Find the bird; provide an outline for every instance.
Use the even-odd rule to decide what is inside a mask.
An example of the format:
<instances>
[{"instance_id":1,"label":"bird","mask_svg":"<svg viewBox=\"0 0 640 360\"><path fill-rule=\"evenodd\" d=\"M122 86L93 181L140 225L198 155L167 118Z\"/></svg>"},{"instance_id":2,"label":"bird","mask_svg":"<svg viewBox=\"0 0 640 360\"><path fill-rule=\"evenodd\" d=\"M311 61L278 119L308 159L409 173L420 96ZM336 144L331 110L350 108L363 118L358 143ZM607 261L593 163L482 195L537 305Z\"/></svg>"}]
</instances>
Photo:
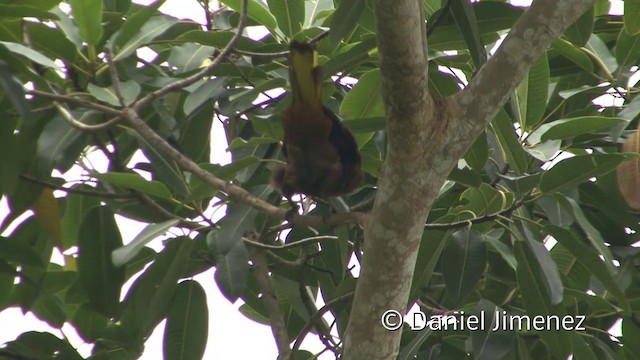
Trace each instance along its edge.
<instances>
[{"instance_id":1,"label":"bird","mask_svg":"<svg viewBox=\"0 0 640 360\"><path fill-rule=\"evenodd\" d=\"M363 173L361 167L361 157L354 136L342 123L336 114L323 105L322 92L322 77L321 68L318 64L318 53L315 45L306 42L292 41L290 45L290 55L289 78L291 89L292 100L282 116L282 123L284 131L283 145L282 149L287 161L285 165L276 167L272 175L272 182L294 208L297 208L291 198L296 193L318 198L327 198L347 194L356 189L363 179Z\"/></svg>"}]
</instances>

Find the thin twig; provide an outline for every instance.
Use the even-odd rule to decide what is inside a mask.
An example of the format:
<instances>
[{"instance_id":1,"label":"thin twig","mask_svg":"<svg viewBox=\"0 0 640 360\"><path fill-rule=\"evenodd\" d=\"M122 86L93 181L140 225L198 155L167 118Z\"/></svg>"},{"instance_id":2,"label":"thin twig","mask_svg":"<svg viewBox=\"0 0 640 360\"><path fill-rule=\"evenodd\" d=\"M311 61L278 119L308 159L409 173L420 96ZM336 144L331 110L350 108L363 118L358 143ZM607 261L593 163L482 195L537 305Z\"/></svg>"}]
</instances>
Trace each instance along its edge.
<instances>
[{"instance_id":1,"label":"thin twig","mask_svg":"<svg viewBox=\"0 0 640 360\"><path fill-rule=\"evenodd\" d=\"M339 238L335 236L330 236L316 236L307 238L294 242L282 245L270 245L259 242L254 241L244 237L242 239L245 243L255 247L267 250L284 250L302 246L310 244L315 244L320 242L324 240L336 240Z\"/></svg>"},{"instance_id":2,"label":"thin twig","mask_svg":"<svg viewBox=\"0 0 640 360\"><path fill-rule=\"evenodd\" d=\"M20 178L27 181L49 188L66 192L67 193L83 195L92 196L108 199L114 199L129 200L133 198L133 195L129 193L118 193L104 192L85 189L71 188L67 188L52 182L37 178L27 174L20 174Z\"/></svg>"},{"instance_id":3,"label":"thin twig","mask_svg":"<svg viewBox=\"0 0 640 360\"><path fill-rule=\"evenodd\" d=\"M108 66L114 92L119 103L122 108L126 108L127 106L121 90L120 80L116 69L114 63L113 65L111 54L109 48L105 46L104 52L105 56L105 60Z\"/></svg>"},{"instance_id":4,"label":"thin twig","mask_svg":"<svg viewBox=\"0 0 640 360\"><path fill-rule=\"evenodd\" d=\"M88 108L109 114L115 116L120 116L123 114L119 110L100 104L79 98L65 95L62 95L35 90L25 89L25 92L28 94L45 98L66 103Z\"/></svg>"},{"instance_id":5,"label":"thin twig","mask_svg":"<svg viewBox=\"0 0 640 360\"><path fill-rule=\"evenodd\" d=\"M248 248L253 264L254 274L262 293L262 300L265 306L269 320L270 325L279 353L279 358L284 359L288 359L291 352L290 343L287 331L285 320L276 295L275 290L270 277L266 259L263 250L255 248Z\"/></svg>"},{"instance_id":6,"label":"thin twig","mask_svg":"<svg viewBox=\"0 0 640 360\"><path fill-rule=\"evenodd\" d=\"M453 229L462 227L467 226L470 224L480 223L497 219L501 219L508 215L517 209L525 203L527 199L521 199L521 200L514 202L509 208L490 214L466 220L459 221L450 223L439 223L425 224L425 230L442 230Z\"/></svg>"},{"instance_id":7,"label":"thin twig","mask_svg":"<svg viewBox=\"0 0 640 360\"><path fill-rule=\"evenodd\" d=\"M353 297L354 293L352 292L336 298L328 302L314 314L309 318L309 320L296 336L296 340L292 349L292 355L299 349L307 334L314 326L315 322L334 306L340 303Z\"/></svg>"},{"instance_id":8,"label":"thin twig","mask_svg":"<svg viewBox=\"0 0 640 360\"><path fill-rule=\"evenodd\" d=\"M95 132L103 130L108 128L114 125L121 120L119 117L114 117L106 122L104 123L92 125L86 124L74 118L74 116L62 105L54 101L53 104L60 114L65 121L72 127L78 130L86 132Z\"/></svg>"},{"instance_id":9,"label":"thin twig","mask_svg":"<svg viewBox=\"0 0 640 360\"><path fill-rule=\"evenodd\" d=\"M236 32L230 41L214 60L206 67L197 73L182 80L175 82L153 92L132 104L132 108L137 111L149 104L154 100L171 92L185 87L195 83L212 72L217 67L222 63L233 50L241 37L247 21L248 4L248 0L242 0L239 23Z\"/></svg>"}]
</instances>

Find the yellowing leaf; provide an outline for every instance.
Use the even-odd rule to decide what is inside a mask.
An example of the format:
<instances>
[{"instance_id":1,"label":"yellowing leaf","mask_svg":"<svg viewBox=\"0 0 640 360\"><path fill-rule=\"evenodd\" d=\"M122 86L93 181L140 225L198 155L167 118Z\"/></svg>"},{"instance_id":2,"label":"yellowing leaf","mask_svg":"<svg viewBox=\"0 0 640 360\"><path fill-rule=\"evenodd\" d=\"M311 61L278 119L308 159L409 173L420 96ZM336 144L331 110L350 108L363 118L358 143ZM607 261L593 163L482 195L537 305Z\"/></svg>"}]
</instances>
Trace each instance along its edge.
<instances>
[{"instance_id":1,"label":"yellowing leaf","mask_svg":"<svg viewBox=\"0 0 640 360\"><path fill-rule=\"evenodd\" d=\"M620 192L631 209L640 210L640 159L635 158L633 159L624 161L617 167L617 179ZM622 147L622 152L626 152L640 154L640 133L638 130L626 139Z\"/></svg>"},{"instance_id":2,"label":"yellowing leaf","mask_svg":"<svg viewBox=\"0 0 640 360\"><path fill-rule=\"evenodd\" d=\"M55 247L56 247L62 251L61 215L59 206L52 189L44 188L35 203L33 209L36 217L44 227Z\"/></svg>"}]
</instances>

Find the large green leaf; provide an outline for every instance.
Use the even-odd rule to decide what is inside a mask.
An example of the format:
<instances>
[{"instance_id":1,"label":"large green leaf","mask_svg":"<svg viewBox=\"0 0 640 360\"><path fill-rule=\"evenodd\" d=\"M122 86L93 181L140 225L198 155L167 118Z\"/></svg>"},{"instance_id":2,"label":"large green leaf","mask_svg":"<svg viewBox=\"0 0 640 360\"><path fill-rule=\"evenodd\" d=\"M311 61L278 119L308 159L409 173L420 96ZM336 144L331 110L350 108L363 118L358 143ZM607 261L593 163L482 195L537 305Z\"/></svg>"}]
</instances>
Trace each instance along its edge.
<instances>
[{"instance_id":1,"label":"large green leaf","mask_svg":"<svg viewBox=\"0 0 640 360\"><path fill-rule=\"evenodd\" d=\"M510 118L504 110L500 110L491 123L490 127L498 142L501 151L505 159L512 168L519 174L525 173L527 169L527 156L518 138Z\"/></svg>"},{"instance_id":2,"label":"large green leaf","mask_svg":"<svg viewBox=\"0 0 640 360\"><path fill-rule=\"evenodd\" d=\"M79 230L78 253L78 270L81 283L84 290L88 296L94 309L107 316L112 317L117 313L121 287L124 281L124 269L115 267L111 259L111 252L123 245L119 230L115 222L113 212L105 206L92 208L84 219Z\"/></svg>"},{"instance_id":3,"label":"large green leaf","mask_svg":"<svg viewBox=\"0 0 640 360\"><path fill-rule=\"evenodd\" d=\"M178 237L165 243L165 247L155 260L134 283L125 298L122 320L122 325L133 331L133 335L140 340L144 339L150 335L152 331L162 319L166 317L171 305L179 279L185 274L191 255L193 240L187 237Z\"/></svg>"},{"instance_id":4,"label":"large green leaf","mask_svg":"<svg viewBox=\"0 0 640 360\"><path fill-rule=\"evenodd\" d=\"M486 259L486 249L480 233L467 229L459 230L452 234L443 252L442 257L447 262L442 271L444 280L448 291L456 301L460 303L469 295L483 275Z\"/></svg>"},{"instance_id":5,"label":"large green leaf","mask_svg":"<svg viewBox=\"0 0 640 360\"><path fill-rule=\"evenodd\" d=\"M630 312L630 308L624 293L613 276L614 270L612 264L602 261L598 252L586 245L575 237L574 233L566 229L553 225L546 227L546 231L565 247L574 255L576 260L582 263L586 269L601 282L608 291L616 298L623 309Z\"/></svg>"},{"instance_id":6,"label":"large green leaf","mask_svg":"<svg viewBox=\"0 0 640 360\"><path fill-rule=\"evenodd\" d=\"M220 230L209 233L207 238L207 242L216 260L217 265L215 275L215 280L224 296L229 300L233 302L240 296L245 286L249 270L249 255L242 238L244 232L251 228L257 215L256 210L246 205L236 205L229 208L226 216L219 222Z\"/></svg>"},{"instance_id":7,"label":"large green leaf","mask_svg":"<svg viewBox=\"0 0 640 360\"><path fill-rule=\"evenodd\" d=\"M527 314L531 314L540 315L544 317L555 315L562 317L565 313L559 305L552 305L546 293L546 288L540 277L540 266L530 253L526 250L525 245L519 241L515 243L515 252L518 263L517 274L518 289L520 290ZM537 332L552 353L559 358L565 358L570 353L570 342L569 333L564 331L549 330Z\"/></svg>"},{"instance_id":8,"label":"large green leaf","mask_svg":"<svg viewBox=\"0 0 640 360\"><path fill-rule=\"evenodd\" d=\"M624 0L624 30L633 36L640 34L640 24L637 20L637 14L640 14L640 0Z\"/></svg>"},{"instance_id":9,"label":"large green leaf","mask_svg":"<svg viewBox=\"0 0 640 360\"><path fill-rule=\"evenodd\" d=\"M107 87L109 88L100 87L90 83L88 86L88 90L96 99L117 107L121 106L113 86ZM120 84L120 89L125 105L131 105L135 101L141 90L140 84L133 80L129 80Z\"/></svg>"},{"instance_id":10,"label":"large green leaf","mask_svg":"<svg viewBox=\"0 0 640 360\"><path fill-rule=\"evenodd\" d=\"M358 25L358 20L364 11L366 4L366 0L353 0L349 1L342 1L334 12L331 21L331 30L330 37L333 42L336 43L350 34Z\"/></svg>"},{"instance_id":11,"label":"large green leaf","mask_svg":"<svg viewBox=\"0 0 640 360\"><path fill-rule=\"evenodd\" d=\"M346 95L340 107L340 116L349 119L354 119L372 117L384 117L384 109L380 92L381 82L380 71L376 69L366 73L360 78L358 82Z\"/></svg>"},{"instance_id":12,"label":"large green leaf","mask_svg":"<svg viewBox=\"0 0 640 360\"><path fill-rule=\"evenodd\" d=\"M583 116L579 117L562 119L547 123L542 125L527 137L527 142L531 144L536 144L543 141L552 140L561 140L570 138L585 134L593 133L605 130L619 123L624 121L624 119L614 117L598 116Z\"/></svg>"},{"instance_id":13,"label":"large green leaf","mask_svg":"<svg viewBox=\"0 0 640 360\"><path fill-rule=\"evenodd\" d=\"M519 240L524 241L527 245L530 253L537 262L539 266L541 277L540 279L543 283L547 291L546 292L549 297L550 303L554 305L558 304L562 301L564 288L558 269L557 265L553 260L549 252L540 238L541 236L530 229L528 223L522 223L522 234L517 230L515 226L512 226L512 232L517 236Z\"/></svg>"},{"instance_id":14,"label":"large green leaf","mask_svg":"<svg viewBox=\"0 0 640 360\"><path fill-rule=\"evenodd\" d=\"M153 15L159 15L158 9L166 0L157 0L152 3L131 14L123 24L121 28L116 32L113 35L110 40L111 50L114 51L116 50L132 39L149 20Z\"/></svg>"},{"instance_id":15,"label":"large green leaf","mask_svg":"<svg viewBox=\"0 0 640 360\"><path fill-rule=\"evenodd\" d=\"M57 70L62 71L58 65L51 59L41 53L34 50L21 44L10 42L0 41L0 45L4 46L7 49L11 52L15 54L23 56L41 65Z\"/></svg>"},{"instance_id":16,"label":"large green leaf","mask_svg":"<svg viewBox=\"0 0 640 360\"><path fill-rule=\"evenodd\" d=\"M631 65L635 65L639 62L640 58L640 33L633 36L630 36L625 30L621 30L616 43L615 53L617 61L621 67L625 67Z\"/></svg>"},{"instance_id":17,"label":"large green leaf","mask_svg":"<svg viewBox=\"0 0 640 360\"><path fill-rule=\"evenodd\" d=\"M543 174L540 183L540 190L546 193L552 193L567 190L573 188L583 182L587 181L591 178L606 174L614 169L624 160L624 156L619 154L592 154L590 155L579 155L565 159L557 163Z\"/></svg>"},{"instance_id":18,"label":"large green leaf","mask_svg":"<svg viewBox=\"0 0 640 360\"><path fill-rule=\"evenodd\" d=\"M305 0L267 0L267 3L271 12L277 21L278 26L287 38L291 39L302 30L302 24L304 23L305 15Z\"/></svg>"},{"instance_id":19,"label":"large green leaf","mask_svg":"<svg viewBox=\"0 0 640 360\"><path fill-rule=\"evenodd\" d=\"M503 312L492 302L485 299L481 299L476 306L475 310L476 316L480 317L486 321L484 325L481 329L474 331L470 331L471 335L471 343L473 350L474 359L479 360L490 360L503 358L512 348L516 335L515 331L499 328L495 330L494 329L499 320L496 318L502 316Z\"/></svg>"},{"instance_id":20,"label":"large green leaf","mask_svg":"<svg viewBox=\"0 0 640 360\"><path fill-rule=\"evenodd\" d=\"M592 7L578 18L570 27L565 30L564 36L576 46L581 47L585 45L593 32L594 26L594 7Z\"/></svg>"},{"instance_id":21,"label":"large green leaf","mask_svg":"<svg viewBox=\"0 0 640 360\"><path fill-rule=\"evenodd\" d=\"M112 60L115 62L126 58L132 54L141 47L147 44L157 37L161 35L176 23L176 20L165 16L155 16L152 17L142 25L136 33L126 39L121 40L126 42L115 50L115 55Z\"/></svg>"},{"instance_id":22,"label":"large green leaf","mask_svg":"<svg viewBox=\"0 0 640 360\"><path fill-rule=\"evenodd\" d=\"M208 324L209 316L205 293L203 288L198 282L191 280L180 282L175 291L175 295L170 309L168 313L164 334L163 343L163 355L165 359L196 360L202 359L203 357L208 337Z\"/></svg>"},{"instance_id":23,"label":"large green leaf","mask_svg":"<svg viewBox=\"0 0 640 360\"><path fill-rule=\"evenodd\" d=\"M69 2L71 6L73 18L79 30L80 36L85 42L91 46L95 46L98 45L103 36L102 18L103 12L103 1L85 0L70 0Z\"/></svg>"},{"instance_id":24,"label":"large green leaf","mask_svg":"<svg viewBox=\"0 0 640 360\"><path fill-rule=\"evenodd\" d=\"M112 252L112 258L114 265L120 267L127 263L131 260L143 249L146 244L164 234L165 232L179 223L179 219L174 219L172 220L168 220L162 223L147 225L130 243L123 247L116 249Z\"/></svg>"},{"instance_id":25,"label":"large green leaf","mask_svg":"<svg viewBox=\"0 0 640 360\"><path fill-rule=\"evenodd\" d=\"M541 121L545 113L547 102L549 77L550 77L547 57L545 53L530 69L528 75L521 83L516 91L520 113L521 122L522 128L529 130Z\"/></svg>"},{"instance_id":26,"label":"large green leaf","mask_svg":"<svg viewBox=\"0 0 640 360\"><path fill-rule=\"evenodd\" d=\"M262 1L254 0L248 0L248 17L254 20L260 24L265 26L271 31L275 30L278 24L273 14L264 6ZM221 0L220 2L226 5L237 12L240 12L242 0Z\"/></svg>"},{"instance_id":27,"label":"large green leaf","mask_svg":"<svg viewBox=\"0 0 640 360\"><path fill-rule=\"evenodd\" d=\"M37 359L53 359L58 358L72 360L82 360L83 358L66 339L61 339L50 333L44 332L28 331L18 336L15 340L8 343L2 348L10 354L18 354L16 358Z\"/></svg>"}]
</instances>

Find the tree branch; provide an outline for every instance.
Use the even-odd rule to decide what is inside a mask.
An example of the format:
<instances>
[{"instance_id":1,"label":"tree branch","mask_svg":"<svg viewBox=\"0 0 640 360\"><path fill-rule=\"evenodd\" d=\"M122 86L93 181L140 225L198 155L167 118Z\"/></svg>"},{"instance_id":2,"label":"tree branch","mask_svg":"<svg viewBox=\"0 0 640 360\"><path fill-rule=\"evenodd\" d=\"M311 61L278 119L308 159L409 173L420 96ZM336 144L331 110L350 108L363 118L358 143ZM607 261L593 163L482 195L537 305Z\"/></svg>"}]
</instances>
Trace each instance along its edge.
<instances>
[{"instance_id":1,"label":"tree branch","mask_svg":"<svg viewBox=\"0 0 640 360\"><path fill-rule=\"evenodd\" d=\"M371 215L364 228L365 236L361 272L357 283L352 310L345 336L343 359L396 359L400 341L401 332L388 332L379 321L385 311L393 308L403 313L406 307L420 239L429 208L440 186L454 162L438 164L439 168L431 169L427 161L434 142L442 142L441 133L430 130L445 126L448 122L437 119L433 101L427 89L427 55L424 11L422 1L408 0L375 0L374 4L380 61L382 92L388 132L387 157L383 166Z\"/></svg>"},{"instance_id":2,"label":"tree branch","mask_svg":"<svg viewBox=\"0 0 640 360\"><path fill-rule=\"evenodd\" d=\"M454 141L463 141L465 150L475 138L470 134L477 134L480 130L485 128L508 98L520 83L531 67L547 49L554 39L560 35L588 9L594 4L597 0L536 0L526 12L520 17L496 52L485 64L473 78L465 89L453 96L451 103L456 104L456 117L461 120L462 129L457 129L457 133L450 135L455 137Z\"/></svg>"},{"instance_id":3,"label":"tree branch","mask_svg":"<svg viewBox=\"0 0 640 360\"><path fill-rule=\"evenodd\" d=\"M253 262L254 274L262 293L262 300L265 306L274 338L279 352L279 358L284 359L289 359L291 351L289 338L287 332L284 316L280 308L273 285L269 276L269 271L265 255L262 250L250 247L248 249Z\"/></svg>"},{"instance_id":4,"label":"tree branch","mask_svg":"<svg viewBox=\"0 0 640 360\"><path fill-rule=\"evenodd\" d=\"M45 92L37 90L33 90L25 89L25 93L32 95L42 97L56 101L75 105L99 111L115 116L119 116L122 114L119 110L103 105L79 98L71 96Z\"/></svg>"}]
</instances>

